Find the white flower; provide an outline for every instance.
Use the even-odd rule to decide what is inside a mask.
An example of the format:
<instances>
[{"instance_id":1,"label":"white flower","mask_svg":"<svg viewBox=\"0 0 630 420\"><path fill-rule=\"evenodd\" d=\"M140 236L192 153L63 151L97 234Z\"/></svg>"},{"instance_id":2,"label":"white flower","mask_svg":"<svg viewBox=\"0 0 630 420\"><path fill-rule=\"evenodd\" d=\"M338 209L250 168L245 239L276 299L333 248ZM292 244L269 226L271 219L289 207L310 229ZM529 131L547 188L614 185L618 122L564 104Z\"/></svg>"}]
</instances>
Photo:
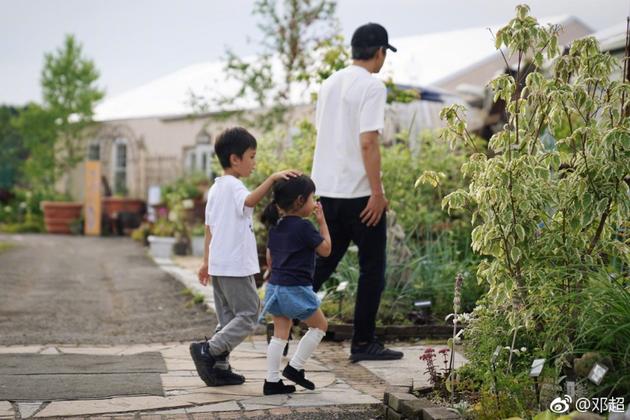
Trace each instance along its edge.
<instances>
[{"instance_id":1,"label":"white flower","mask_svg":"<svg viewBox=\"0 0 630 420\"><path fill-rule=\"evenodd\" d=\"M194 201L191 199L187 199L182 201L182 206L186 209L192 209L194 206Z\"/></svg>"},{"instance_id":2,"label":"white flower","mask_svg":"<svg viewBox=\"0 0 630 420\"><path fill-rule=\"evenodd\" d=\"M522 352L526 352L527 350L527 348L525 347L521 347L520 351Z\"/></svg>"}]
</instances>

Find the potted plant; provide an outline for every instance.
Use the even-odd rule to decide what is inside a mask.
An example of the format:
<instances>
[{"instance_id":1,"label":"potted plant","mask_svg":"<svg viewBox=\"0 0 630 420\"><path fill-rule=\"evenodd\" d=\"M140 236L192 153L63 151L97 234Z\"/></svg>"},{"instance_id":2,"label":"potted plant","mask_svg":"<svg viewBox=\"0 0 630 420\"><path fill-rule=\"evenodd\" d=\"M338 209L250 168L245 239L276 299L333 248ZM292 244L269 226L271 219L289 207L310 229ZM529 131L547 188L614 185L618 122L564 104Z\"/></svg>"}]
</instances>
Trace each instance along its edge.
<instances>
[{"instance_id":1,"label":"potted plant","mask_svg":"<svg viewBox=\"0 0 630 420\"><path fill-rule=\"evenodd\" d=\"M159 219L154 225L152 229L152 235L148 236L151 255L155 258L171 258L173 250L173 247L176 241L175 236L174 238L176 227L174 223L167 219Z\"/></svg>"},{"instance_id":2,"label":"potted plant","mask_svg":"<svg viewBox=\"0 0 630 420\"><path fill-rule=\"evenodd\" d=\"M199 257L204 255L205 237L205 224L195 224L191 230L192 253L194 257L195 256Z\"/></svg>"},{"instance_id":3,"label":"potted plant","mask_svg":"<svg viewBox=\"0 0 630 420\"><path fill-rule=\"evenodd\" d=\"M76 221L82 219L82 212L83 204L69 201L43 201L40 203L44 216L44 220L47 233L62 234L69 234L73 233L73 227L76 223Z\"/></svg>"}]
</instances>

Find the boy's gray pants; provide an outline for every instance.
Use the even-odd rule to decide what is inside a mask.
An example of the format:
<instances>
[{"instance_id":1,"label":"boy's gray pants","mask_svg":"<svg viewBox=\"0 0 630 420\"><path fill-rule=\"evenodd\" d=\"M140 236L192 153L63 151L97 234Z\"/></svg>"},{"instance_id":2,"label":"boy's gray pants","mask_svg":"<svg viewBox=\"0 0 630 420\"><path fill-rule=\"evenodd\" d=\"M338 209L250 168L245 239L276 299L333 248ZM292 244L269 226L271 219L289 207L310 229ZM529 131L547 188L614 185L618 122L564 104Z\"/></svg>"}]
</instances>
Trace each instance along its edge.
<instances>
[{"instance_id":1,"label":"boy's gray pants","mask_svg":"<svg viewBox=\"0 0 630 420\"><path fill-rule=\"evenodd\" d=\"M219 328L208 342L211 355L220 355L226 352L230 352L248 336L253 332L256 326L260 305L260 300L255 286L254 276L238 277L212 276L212 282L216 312L219 323Z\"/></svg>"}]
</instances>

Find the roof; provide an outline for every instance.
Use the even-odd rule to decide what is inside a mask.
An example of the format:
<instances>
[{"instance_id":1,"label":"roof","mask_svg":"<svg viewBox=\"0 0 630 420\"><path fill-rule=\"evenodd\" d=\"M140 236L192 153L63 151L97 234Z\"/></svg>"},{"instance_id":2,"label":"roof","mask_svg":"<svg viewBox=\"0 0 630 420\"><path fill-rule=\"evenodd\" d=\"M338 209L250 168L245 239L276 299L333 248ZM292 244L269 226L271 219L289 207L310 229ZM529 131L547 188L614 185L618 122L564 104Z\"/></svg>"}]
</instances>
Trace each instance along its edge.
<instances>
[{"instance_id":1,"label":"roof","mask_svg":"<svg viewBox=\"0 0 630 420\"><path fill-rule=\"evenodd\" d=\"M385 66L377 76L383 79L391 77L398 84L420 87L431 86L450 75L459 73L497 54L491 34L487 26L468 29L419 35L392 39L390 43L398 48L398 53L389 53ZM108 98L96 107L95 120L104 121L138 118L183 116L193 113L191 102L191 93L204 97L213 101L221 97L230 97L235 95L239 88L238 82L227 78L224 70L225 62L219 60L189 66L121 94ZM217 112L232 109L251 109L259 107L254 98L240 97L231 107L215 105L207 112ZM307 89L303 86L296 86L290 97L290 102L294 104L306 103L310 102L310 92L316 88ZM578 19L568 16L559 16L541 19L542 22L565 24ZM278 59L272 59L274 76L281 80L283 72ZM500 26L490 27L494 34Z\"/></svg>"}]
</instances>

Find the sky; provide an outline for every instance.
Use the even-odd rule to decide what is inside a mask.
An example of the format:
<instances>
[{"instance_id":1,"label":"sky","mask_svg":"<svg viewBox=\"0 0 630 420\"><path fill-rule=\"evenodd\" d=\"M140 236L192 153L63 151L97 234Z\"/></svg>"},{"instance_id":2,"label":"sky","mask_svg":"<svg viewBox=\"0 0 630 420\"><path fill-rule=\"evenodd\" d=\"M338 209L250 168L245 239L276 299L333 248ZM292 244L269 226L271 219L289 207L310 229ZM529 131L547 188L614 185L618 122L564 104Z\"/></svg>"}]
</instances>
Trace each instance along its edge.
<instances>
[{"instance_id":1,"label":"sky","mask_svg":"<svg viewBox=\"0 0 630 420\"><path fill-rule=\"evenodd\" d=\"M251 14L254 0L0 0L0 104L21 105L42 100L39 79L45 53L54 51L62 45L65 34L74 34L82 44L85 55L94 61L101 74L98 83L110 97L190 65L220 59L228 46L241 57L261 51L257 17ZM337 0L337 15L344 35L348 40L356 27L370 21L381 23L387 28L390 38L501 24L514 17L514 7L524 1L500 0ZM537 17L564 15L576 16L595 31L624 22L630 11L630 0L528 0L532 14Z\"/></svg>"}]
</instances>

